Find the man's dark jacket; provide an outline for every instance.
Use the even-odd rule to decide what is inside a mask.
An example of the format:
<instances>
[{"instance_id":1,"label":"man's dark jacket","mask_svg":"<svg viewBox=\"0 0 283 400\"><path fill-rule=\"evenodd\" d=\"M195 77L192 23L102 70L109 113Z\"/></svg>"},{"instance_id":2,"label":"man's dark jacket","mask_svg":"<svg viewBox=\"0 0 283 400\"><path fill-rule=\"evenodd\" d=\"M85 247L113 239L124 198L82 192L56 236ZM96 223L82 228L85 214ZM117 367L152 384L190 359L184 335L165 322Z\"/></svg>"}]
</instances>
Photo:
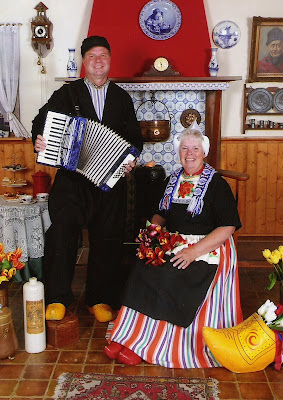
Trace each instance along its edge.
<instances>
[{"instance_id":1,"label":"man's dark jacket","mask_svg":"<svg viewBox=\"0 0 283 400\"><path fill-rule=\"evenodd\" d=\"M98 121L97 115L95 111L89 91L83 79L81 79L70 83L63 85L59 90L55 91L46 104L40 109L38 114L33 121L32 132L32 138L34 143L38 134L42 134L46 117L47 111L60 112L69 115L76 116L75 105L79 106L81 116L91 120ZM102 123L110 128L140 150L142 150L142 137L139 125L136 118L132 100L129 94L114 83L110 81L107 93L104 109Z\"/></svg>"}]
</instances>

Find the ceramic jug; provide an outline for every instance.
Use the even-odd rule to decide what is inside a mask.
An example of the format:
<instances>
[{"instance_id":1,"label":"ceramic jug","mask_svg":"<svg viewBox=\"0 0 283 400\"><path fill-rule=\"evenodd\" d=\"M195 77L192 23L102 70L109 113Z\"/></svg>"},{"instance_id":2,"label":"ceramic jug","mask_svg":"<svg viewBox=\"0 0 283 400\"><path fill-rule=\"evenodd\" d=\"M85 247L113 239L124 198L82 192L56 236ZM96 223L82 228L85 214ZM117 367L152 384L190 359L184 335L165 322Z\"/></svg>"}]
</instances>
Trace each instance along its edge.
<instances>
[{"instance_id":1,"label":"ceramic jug","mask_svg":"<svg viewBox=\"0 0 283 400\"><path fill-rule=\"evenodd\" d=\"M33 189L33 197L36 197L37 193L49 193L51 186L51 179L50 175L44 172L40 171L39 171L33 175L32 176L34 182Z\"/></svg>"},{"instance_id":2,"label":"ceramic jug","mask_svg":"<svg viewBox=\"0 0 283 400\"><path fill-rule=\"evenodd\" d=\"M15 332L12 320L11 311L8 307L3 307L0 303L0 359L5 359L5 358L13 356L18 348L18 341Z\"/></svg>"}]
</instances>

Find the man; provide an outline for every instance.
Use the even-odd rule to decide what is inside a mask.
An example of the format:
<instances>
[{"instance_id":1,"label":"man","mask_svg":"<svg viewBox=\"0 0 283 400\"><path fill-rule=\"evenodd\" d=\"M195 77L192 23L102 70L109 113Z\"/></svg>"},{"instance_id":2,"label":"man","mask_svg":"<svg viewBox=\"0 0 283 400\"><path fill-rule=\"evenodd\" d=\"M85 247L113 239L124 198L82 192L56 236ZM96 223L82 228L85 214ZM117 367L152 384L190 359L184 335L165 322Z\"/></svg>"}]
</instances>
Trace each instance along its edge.
<instances>
[{"instance_id":1,"label":"man","mask_svg":"<svg viewBox=\"0 0 283 400\"><path fill-rule=\"evenodd\" d=\"M73 302L72 285L79 239L82 227L87 226L89 234L89 255L86 286L86 302L90 310L101 323L112 320L120 306L120 297L125 277L121 264L122 254L122 242L126 188L125 178L121 178L109 192L104 192L79 173L59 168L49 196L49 209L52 225L46 233L45 252L43 261L46 291L46 319L63 319L64 313L58 316L63 304L63 311ZM79 106L81 116L100 122L113 130L141 151L142 147L142 136L131 98L128 93L108 79L111 59L110 46L105 37L94 36L84 39L81 48L82 60L85 70L85 78L64 85L52 95L47 104L42 107L33 122L32 135L36 152L41 151L47 146L42 136L47 110L75 115L75 106ZM125 169L128 174L136 163L132 161Z\"/></svg>"},{"instance_id":2,"label":"man","mask_svg":"<svg viewBox=\"0 0 283 400\"><path fill-rule=\"evenodd\" d=\"M268 32L266 45L268 46L269 50L269 54L258 62L258 73L283 73L283 31L279 27L275 27Z\"/></svg>"}]
</instances>

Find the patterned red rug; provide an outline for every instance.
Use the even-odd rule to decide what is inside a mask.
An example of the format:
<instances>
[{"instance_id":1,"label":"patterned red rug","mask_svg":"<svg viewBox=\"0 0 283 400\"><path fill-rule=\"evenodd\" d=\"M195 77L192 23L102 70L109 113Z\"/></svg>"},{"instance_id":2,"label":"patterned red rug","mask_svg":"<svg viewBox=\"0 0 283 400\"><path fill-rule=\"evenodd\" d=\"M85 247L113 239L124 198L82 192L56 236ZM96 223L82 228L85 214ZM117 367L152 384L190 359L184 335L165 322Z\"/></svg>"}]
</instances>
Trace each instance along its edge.
<instances>
[{"instance_id":1,"label":"patterned red rug","mask_svg":"<svg viewBox=\"0 0 283 400\"><path fill-rule=\"evenodd\" d=\"M219 400L218 396L218 383L215 379L211 378L204 379L200 378L177 378L157 377L135 376L100 374L67 373L61 375L58 380L58 384L55 390L54 399L59 400L67 399L70 400L82 400L86 399L99 400Z\"/></svg>"}]
</instances>

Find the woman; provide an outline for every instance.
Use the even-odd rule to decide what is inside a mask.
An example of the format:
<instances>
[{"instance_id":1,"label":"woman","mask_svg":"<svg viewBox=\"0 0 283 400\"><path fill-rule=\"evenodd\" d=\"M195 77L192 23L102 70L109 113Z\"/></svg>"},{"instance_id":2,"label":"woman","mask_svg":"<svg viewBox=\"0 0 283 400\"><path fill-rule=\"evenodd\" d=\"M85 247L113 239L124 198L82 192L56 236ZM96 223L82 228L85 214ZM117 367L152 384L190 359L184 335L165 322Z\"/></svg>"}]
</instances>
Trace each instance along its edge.
<instances>
[{"instance_id":1,"label":"woman","mask_svg":"<svg viewBox=\"0 0 283 400\"><path fill-rule=\"evenodd\" d=\"M183 132L180 139L179 152L182 167L175 171L170 178L159 206L159 212L154 215L151 222L166 227L169 232L180 232L187 242L186 246L179 247L176 254L166 255L166 263L161 266L145 265L144 260L138 260L131 274L123 303L111 333L110 343L104 350L109 357L130 365L136 365L143 360L170 368L182 368L211 367L219 365L204 343L202 333L203 326L218 328L231 327L242 321L242 316L239 297L237 258L232 235L241 225L234 197L228 184L212 167L204 162L209 150L209 139L196 129L199 126L195 123Z\"/></svg>"}]
</instances>

